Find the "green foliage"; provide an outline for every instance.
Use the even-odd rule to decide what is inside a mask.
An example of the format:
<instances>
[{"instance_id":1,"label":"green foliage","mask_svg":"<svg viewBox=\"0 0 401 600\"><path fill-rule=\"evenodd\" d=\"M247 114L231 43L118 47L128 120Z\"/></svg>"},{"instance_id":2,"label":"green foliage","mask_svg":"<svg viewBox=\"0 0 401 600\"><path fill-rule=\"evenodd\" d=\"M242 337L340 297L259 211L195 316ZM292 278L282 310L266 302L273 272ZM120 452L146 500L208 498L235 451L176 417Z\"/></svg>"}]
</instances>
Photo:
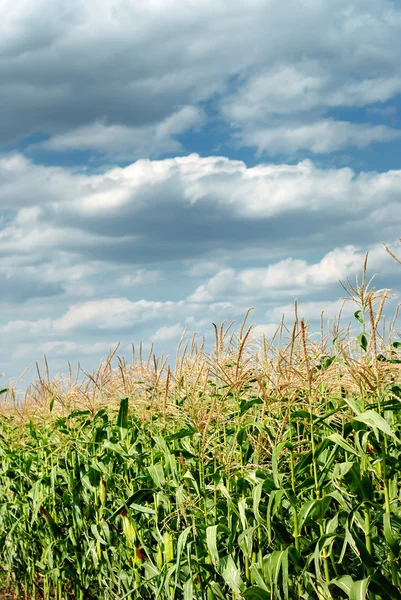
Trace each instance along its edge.
<instances>
[{"instance_id":1,"label":"green foliage","mask_svg":"<svg viewBox=\"0 0 401 600\"><path fill-rule=\"evenodd\" d=\"M32 421L23 429L4 417L0 427L0 554L3 576L19 590L55 598L211 599L374 598L401 598L399 583L401 518L399 473L401 455L399 403L381 398L364 409L358 398L349 398L333 411L333 400L320 398L319 404L296 406L283 428L278 414L283 408L271 406L267 414L262 398L241 399L229 422L210 422L206 443L195 427L171 418L142 423L131 409L128 398L122 399L118 414L102 409L92 417L88 411L75 411L65 418L56 417L37 425ZM270 453L261 458L259 450L272 437L277 440ZM230 453L232 461L222 460Z\"/></svg>"}]
</instances>

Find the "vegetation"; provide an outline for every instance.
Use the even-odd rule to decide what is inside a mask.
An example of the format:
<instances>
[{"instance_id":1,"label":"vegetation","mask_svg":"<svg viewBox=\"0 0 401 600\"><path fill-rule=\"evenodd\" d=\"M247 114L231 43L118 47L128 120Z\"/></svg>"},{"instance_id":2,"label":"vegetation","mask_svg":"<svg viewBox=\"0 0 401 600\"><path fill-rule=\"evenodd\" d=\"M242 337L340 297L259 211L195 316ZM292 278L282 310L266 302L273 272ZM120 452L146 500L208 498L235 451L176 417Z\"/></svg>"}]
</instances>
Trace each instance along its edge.
<instances>
[{"instance_id":1,"label":"vegetation","mask_svg":"<svg viewBox=\"0 0 401 600\"><path fill-rule=\"evenodd\" d=\"M4 589L14 590L18 597L122 599L247 600L351 598L401 598L401 475L401 341L394 341L396 316L387 329L382 313L389 291L372 289L366 281L366 260L362 281L345 287L349 301L356 302L355 321L362 332L356 337L337 320L316 339L305 322L296 318L291 332L282 323L272 343L252 339L252 326L245 329L247 314L238 334L227 335L231 327L215 327L216 342L213 354L206 355L193 338L180 356L181 340L174 371L150 354L148 360L119 361L117 369L110 366L114 353L80 384L70 375L70 381L40 376L19 406L13 390L4 390L0 431L0 563Z\"/></svg>"}]
</instances>

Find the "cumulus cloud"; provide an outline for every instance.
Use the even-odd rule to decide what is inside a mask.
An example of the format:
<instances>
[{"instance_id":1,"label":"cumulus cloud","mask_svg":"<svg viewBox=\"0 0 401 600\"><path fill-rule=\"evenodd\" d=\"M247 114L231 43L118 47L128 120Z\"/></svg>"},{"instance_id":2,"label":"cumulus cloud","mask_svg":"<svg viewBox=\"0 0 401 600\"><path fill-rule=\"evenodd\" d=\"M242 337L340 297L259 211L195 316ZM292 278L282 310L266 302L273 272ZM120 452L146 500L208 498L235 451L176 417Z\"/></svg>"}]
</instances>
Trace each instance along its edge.
<instances>
[{"instance_id":1,"label":"cumulus cloud","mask_svg":"<svg viewBox=\"0 0 401 600\"><path fill-rule=\"evenodd\" d=\"M310 294L312 289L314 294L320 290L326 290L333 284L345 279L362 268L365 255L353 246L347 246L343 248L336 248L325 255L318 263L310 264L305 260L301 259L286 258L265 268L249 268L240 270L226 269L219 272L205 283L200 285L188 298L188 302L208 303L231 295L249 297L266 298L268 293L274 291L276 298L285 295L290 296ZM378 246L372 249L374 267L382 271L389 262L384 247Z\"/></svg>"},{"instance_id":2,"label":"cumulus cloud","mask_svg":"<svg viewBox=\"0 0 401 600\"><path fill-rule=\"evenodd\" d=\"M142 300L133 302L125 298L105 298L100 300L92 300L79 304L71 306L65 314L53 322L53 326L55 330L60 331L70 330L80 328L118 329L132 327L138 321L144 322L153 318L161 318L173 310L176 305L172 301L163 302L158 302Z\"/></svg>"},{"instance_id":3,"label":"cumulus cloud","mask_svg":"<svg viewBox=\"0 0 401 600\"><path fill-rule=\"evenodd\" d=\"M300 59L284 60L267 68L256 68L245 78L241 79L236 89L220 99L220 111L233 127L235 137L240 144L257 147L259 153L266 152L272 154L306 150L318 154L333 152L349 147L365 148L376 142L383 142L400 138L400 131L387 126L343 121L330 117L332 110L345 107L367 107L371 109L374 104L387 102L401 93L401 72L388 62L387 68L369 70L366 64L353 71L350 63L346 63L340 46L336 49L338 53L326 55L321 50L326 44L320 40L319 53L314 56L312 52L302 54ZM352 19L352 10L348 13L349 21L344 13L340 13L346 25L355 30L357 5ZM373 25L372 4L360 19L369 27ZM394 15L393 28L401 27L400 12ZM382 44L380 56L383 60L385 41L376 35L376 43ZM386 17L381 26L392 34ZM333 36L342 35L334 27L332 32ZM375 15L375 26L382 20ZM372 50L366 44L367 55ZM391 60L387 51L386 58ZM358 53L353 53L354 60Z\"/></svg>"},{"instance_id":4,"label":"cumulus cloud","mask_svg":"<svg viewBox=\"0 0 401 600\"><path fill-rule=\"evenodd\" d=\"M164 341L176 339L179 339L183 333L184 327L178 323L170 326L164 326L160 328L149 338L153 341Z\"/></svg>"},{"instance_id":5,"label":"cumulus cloud","mask_svg":"<svg viewBox=\"0 0 401 600\"><path fill-rule=\"evenodd\" d=\"M244 84L221 100L221 111L231 122L239 125L267 120L270 116L285 116L310 112L316 109L327 109L331 107L352 106L363 106L386 101L401 92L401 75L385 77L379 76L349 81L338 79L339 73L334 69L329 69L324 59L310 59L292 63L275 65L266 71L262 71L249 77ZM341 67L346 68L345 64Z\"/></svg>"},{"instance_id":6,"label":"cumulus cloud","mask_svg":"<svg viewBox=\"0 0 401 600\"><path fill-rule=\"evenodd\" d=\"M74 354L79 354L85 356L94 355L100 353L108 353L111 349L116 347L119 342L112 342L109 344L105 342L100 342L92 344L78 343L71 341L56 340L38 344L19 344L16 349L16 358L25 358L31 356L34 352L37 355L50 355L54 358L61 357L65 357L68 361L68 357Z\"/></svg>"},{"instance_id":7,"label":"cumulus cloud","mask_svg":"<svg viewBox=\"0 0 401 600\"><path fill-rule=\"evenodd\" d=\"M9 321L7 324L0 326L0 332L3 334L7 334L14 335L20 333L42 334L47 332L52 329L52 323L51 319L42 318L36 321L18 320Z\"/></svg>"},{"instance_id":8,"label":"cumulus cloud","mask_svg":"<svg viewBox=\"0 0 401 600\"><path fill-rule=\"evenodd\" d=\"M322 313L325 321L335 319L340 313L344 317L351 317L357 307L351 302L346 302L339 299L334 301L301 301L297 303L297 310L298 318L303 318L309 321L315 321L319 320ZM266 312L269 320L274 321L281 322L283 316L286 323L291 323L295 318L295 305L293 303L279 306L273 308Z\"/></svg>"},{"instance_id":9,"label":"cumulus cloud","mask_svg":"<svg viewBox=\"0 0 401 600\"><path fill-rule=\"evenodd\" d=\"M389 100L401 92L400 50L401 10L391 0L354 0L351 6L347 0L307 3L297 0L284 4L277 0L251 0L246 6L238 0L228 3L223 0L153 2L107 0L95 8L84 0L73 0L67 7L61 2L23 0L17 8L10 1L5 3L0 55L3 108L0 120L0 139L7 143L38 132L51 137L45 144L52 149L83 148L103 153L114 150L136 156L139 149L146 153L176 151L175 135L197 123L201 103L207 101L221 108L220 115L239 128L265 124L266 115L299 115L298 126L305 111L321 111L340 106L365 106Z\"/></svg>"},{"instance_id":10,"label":"cumulus cloud","mask_svg":"<svg viewBox=\"0 0 401 600\"><path fill-rule=\"evenodd\" d=\"M202 226L206 215L209 223L216 217L272 218L291 211L309 212L339 210L355 212L399 198L400 171L396 170L378 174L371 172L356 174L351 168L320 168L308 159L293 165L281 164L260 164L248 168L244 162L219 156L203 157L194 154L186 156L159 160L139 160L123 168L114 168L98 174L77 173L67 169L38 166L24 158L14 156L12 160L18 163L18 169L13 167L13 181L7 181L10 158L0 158L0 175L6 174L5 181L0 177L1 204L3 209L20 209L1 231L2 243L10 243L14 239L29 249L42 235L45 244L61 238L55 227L62 226L71 243L76 243L74 230L86 230L87 235L113 235L121 241L125 235L141 237L146 212L149 216L146 225L151 235L152 223L158 228L162 216L164 231L171 232L173 219L177 239L184 239L187 226L192 219ZM32 240L21 234L24 228L30 227ZM92 240L81 238L81 245L98 242L97 237ZM114 228L115 224L121 225L118 236ZM348 202L351 194L354 203Z\"/></svg>"},{"instance_id":11,"label":"cumulus cloud","mask_svg":"<svg viewBox=\"0 0 401 600\"><path fill-rule=\"evenodd\" d=\"M282 126L263 129L257 129L243 132L242 141L244 145L256 147L259 153L266 151L273 153L294 153L300 150L308 150L315 154L323 154L354 147L361 149L368 147L374 142L395 140L401 138L401 132L382 125L359 124L342 121L336 121L332 119L321 119L313 123L295 124L288 123Z\"/></svg>"},{"instance_id":12,"label":"cumulus cloud","mask_svg":"<svg viewBox=\"0 0 401 600\"><path fill-rule=\"evenodd\" d=\"M154 284L160 281L163 277L162 271L157 270L153 270L139 269L132 274L128 274L124 275L117 280L120 285L126 287L133 287Z\"/></svg>"},{"instance_id":13,"label":"cumulus cloud","mask_svg":"<svg viewBox=\"0 0 401 600\"><path fill-rule=\"evenodd\" d=\"M154 338L164 349L173 343L180 323L202 330L209 322L240 317L254 303L263 314L258 320L258 329L271 332L278 314L268 312L287 305L298 295L311 314L320 307L307 303L331 300L336 281L361 267L366 249L371 248L370 269L394 276L378 243L398 239L401 224L400 197L401 170L383 170L383 161L362 171L339 167L339 153L351 154L355 168L382 143L400 144L395 108L401 93L401 7L390 0L333 0L322 2L263 0L202 0L147 0L107 0L95 6L87 0L22 0L18 3L4 0L0 40L0 75L2 83L2 110L0 116L0 332L27 359L37 353L85 355L87 347L103 352L105 335L127 342ZM14 359L9 353L1 360L8 370ZM249 157L248 163L218 155L230 152L230 157ZM283 155L282 164L269 164L273 155ZM315 153L316 161L302 159Z\"/></svg>"},{"instance_id":14,"label":"cumulus cloud","mask_svg":"<svg viewBox=\"0 0 401 600\"><path fill-rule=\"evenodd\" d=\"M252 328L250 336L254 339L260 341L263 335L268 341L273 338L280 324L272 323L267 324L262 324L256 325Z\"/></svg>"},{"instance_id":15,"label":"cumulus cloud","mask_svg":"<svg viewBox=\"0 0 401 600\"><path fill-rule=\"evenodd\" d=\"M198 129L206 121L202 109L187 105L158 123L134 127L116 124L109 124L99 121L86 125L52 137L45 141L31 145L30 149L37 148L56 151L89 150L96 152L110 160L117 161L132 158L162 155L168 152L179 153L184 149L175 137L192 129Z\"/></svg>"},{"instance_id":16,"label":"cumulus cloud","mask_svg":"<svg viewBox=\"0 0 401 600\"><path fill-rule=\"evenodd\" d=\"M193 278L228 270L228 279L232 279L230 259L253 261L263 255L266 261L287 257L284 272L298 276L305 266L298 264L301 242L301 255L319 248L320 252L348 246L350 242L364 246L397 239L401 222L400 204L401 171L355 173L351 168L322 168L307 159L293 165L259 164L253 167L222 157L201 157L197 154L165 160L139 160L123 168L115 168L92 174L65 168L43 167L13 153L0 159L0 205L8 217L0 229L0 258L0 274L4 279L3 296L20 298L68 295L72 296L104 294L105 282L112 281L120 297L142 285L162 284L168 263L175 266L175 277L181 277L183 267ZM196 291L200 302L209 301L209 288ZM269 275L271 281L280 275L270 270Z\"/></svg>"}]
</instances>

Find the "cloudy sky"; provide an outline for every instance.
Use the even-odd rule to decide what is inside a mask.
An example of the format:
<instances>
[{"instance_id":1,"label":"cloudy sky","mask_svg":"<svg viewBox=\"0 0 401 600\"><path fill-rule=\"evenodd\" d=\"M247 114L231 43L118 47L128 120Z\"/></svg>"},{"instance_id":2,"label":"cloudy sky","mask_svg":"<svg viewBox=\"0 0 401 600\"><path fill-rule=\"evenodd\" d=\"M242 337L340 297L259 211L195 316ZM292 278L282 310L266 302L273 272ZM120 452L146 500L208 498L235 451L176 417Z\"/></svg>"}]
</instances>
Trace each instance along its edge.
<instances>
[{"instance_id":1,"label":"cloudy sky","mask_svg":"<svg viewBox=\"0 0 401 600\"><path fill-rule=\"evenodd\" d=\"M175 348L185 326L212 341L212 322L241 322L247 308L254 307L251 321L257 324L256 333L273 333L284 311L292 323L293 301L297 297L302 315L317 324L322 309L332 319L344 294L339 282L361 270L366 251L370 251L369 274L378 273L377 286L393 289L395 307L401 290L401 269L383 249L382 241L398 252L401 225L401 2L397 0L101 0L0 0L0 81L0 368L5 380L16 379L29 364L33 365L21 384L29 384L46 353L52 373L67 372L67 360L92 370L120 340L119 356L130 357L131 343L175 357Z\"/></svg>"}]
</instances>

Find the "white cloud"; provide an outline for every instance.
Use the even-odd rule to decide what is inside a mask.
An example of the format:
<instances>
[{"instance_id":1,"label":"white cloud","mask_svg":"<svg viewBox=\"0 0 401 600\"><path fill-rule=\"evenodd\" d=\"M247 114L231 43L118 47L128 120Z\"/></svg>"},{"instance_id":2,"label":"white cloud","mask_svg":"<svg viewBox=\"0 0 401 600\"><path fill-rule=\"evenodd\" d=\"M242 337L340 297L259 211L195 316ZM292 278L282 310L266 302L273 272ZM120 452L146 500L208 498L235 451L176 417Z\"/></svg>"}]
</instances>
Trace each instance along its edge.
<instances>
[{"instance_id":1,"label":"white cloud","mask_svg":"<svg viewBox=\"0 0 401 600\"><path fill-rule=\"evenodd\" d=\"M263 334L268 342L275 334L280 324L272 323L267 324L263 324L255 325L252 329L250 334L250 338L261 341Z\"/></svg>"},{"instance_id":2,"label":"white cloud","mask_svg":"<svg viewBox=\"0 0 401 600\"><path fill-rule=\"evenodd\" d=\"M335 284L363 268L364 254L353 246L347 246L343 248L337 248L327 253L318 263L308 264L306 260L289 258L280 261L265 268L249 268L241 270L228 269L220 271L205 283L200 285L188 298L188 302L208 303L219 299L233 296L237 298L241 295L245 298L252 297L265 298L268 291L274 291L275 295L283 295L290 296L310 294L320 290L325 290L328 286ZM380 268L389 260L383 247L379 246L372 249L373 267Z\"/></svg>"},{"instance_id":3,"label":"white cloud","mask_svg":"<svg viewBox=\"0 0 401 600\"><path fill-rule=\"evenodd\" d=\"M154 284L162 280L163 276L162 272L158 270L153 270L151 271L143 269L139 269L134 273L125 275L119 278L118 281L119 284L124 287L133 287Z\"/></svg>"},{"instance_id":4,"label":"white cloud","mask_svg":"<svg viewBox=\"0 0 401 600\"><path fill-rule=\"evenodd\" d=\"M231 257L251 261L267 250L270 256L294 256L285 264L284 273L299 272L299 244L302 239L303 251L310 251L317 242L327 251L341 244L390 241L396 238L401 224L401 170L356 173L350 168L320 168L308 159L293 165L279 164L260 164L249 168L242 162L216 156L203 158L193 154L188 156L161 160L140 160L124 168L116 168L92 175L36 165L16 155L0 158L0 205L10 213L0 232L0 255L8 259L1 261L0 272L14 286L19 276L20 284L34 291L33 282L49 285L57 285L70 295L103 293L103 279L123 288L115 295L125 296L124 288L159 283L162 271L160 262L182 261L192 278L224 272L206 288L199 285L194 299L200 302L211 301L213 294L210 290L233 276L226 266ZM271 266L269 276L272 282L283 270L280 264L277 274ZM17 169L11 179L9 168L10 160ZM144 269L155 260L158 268Z\"/></svg>"},{"instance_id":5,"label":"white cloud","mask_svg":"<svg viewBox=\"0 0 401 600\"><path fill-rule=\"evenodd\" d=\"M81 184L86 180L82 174L70 172L67 168L46 166L35 164L21 153L14 152L9 154L0 155L0 210L8 209L13 211L22 210L18 217L20 225L38 222L43 213L43 206L50 202L66 200L79 194Z\"/></svg>"},{"instance_id":6,"label":"white cloud","mask_svg":"<svg viewBox=\"0 0 401 600\"><path fill-rule=\"evenodd\" d=\"M53 322L54 329L58 331L66 331L84 327L93 327L101 329L115 329L129 327L134 327L139 321L142 323L149 320L162 317L167 315L176 309L176 303L170 301L164 302L159 302L140 300L135 302L131 301L126 298L106 298L99 300L92 300L71 306L65 314Z\"/></svg>"},{"instance_id":7,"label":"white cloud","mask_svg":"<svg viewBox=\"0 0 401 600\"><path fill-rule=\"evenodd\" d=\"M401 73L399 69L390 69L388 74L378 76L376 71L358 70L353 79L349 80L349 69L339 56L324 57L313 56L274 65L268 69L256 70L238 86L236 90L221 98L220 105L221 113L235 129L235 137L241 145L256 147L259 152L278 153L292 153L305 149L317 154L337 151L350 146L364 148L376 142L382 142L399 138L401 134L397 129L365 123L354 123L330 118L330 109L340 107L370 107L376 103L383 103L398 95L401 91ZM401 25L398 14L397 26Z\"/></svg>"},{"instance_id":8,"label":"white cloud","mask_svg":"<svg viewBox=\"0 0 401 600\"><path fill-rule=\"evenodd\" d=\"M270 115L287 115L295 112L309 110L322 104L322 94L329 81L330 75L317 60L297 64L277 65L268 70L252 76L234 93L222 99L221 104L222 113L233 123L241 125L251 122L262 122Z\"/></svg>"},{"instance_id":9,"label":"white cloud","mask_svg":"<svg viewBox=\"0 0 401 600\"><path fill-rule=\"evenodd\" d=\"M9 1L4 5L0 47L3 109L0 119L0 137L7 141L36 132L51 135L47 145L53 149L86 148L101 152L152 152L174 147L176 135L198 121L200 101L218 102L226 119L242 128L251 123L266 126L266 115L291 115L300 127L305 124L300 115L308 111L321 112L336 106L365 106L390 100L401 91L400 47L401 13L398 5L390 0L327 0L323 2L250 0L246 5L240 0L203 0L156 2L106 0L96 8L85 0L75 0L66 6L59 2L23 0L17 8Z\"/></svg>"},{"instance_id":10,"label":"white cloud","mask_svg":"<svg viewBox=\"0 0 401 600\"><path fill-rule=\"evenodd\" d=\"M72 355L75 354L86 356L93 356L102 353L107 353L116 347L118 342L104 343L106 342L100 342L92 344L78 343L71 341L55 340L57 341L51 341L40 344L19 344L16 349L15 356L18 358L24 358L34 354L37 356L42 355L50 355L53 359L61 356L67 358Z\"/></svg>"},{"instance_id":11,"label":"white cloud","mask_svg":"<svg viewBox=\"0 0 401 600\"><path fill-rule=\"evenodd\" d=\"M188 266L187 275L191 277L197 277L212 274L210 273L215 272L221 268L221 264L219 262L212 260L197 260L195 261L188 261Z\"/></svg>"},{"instance_id":12,"label":"white cloud","mask_svg":"<svg viewBox=\"0 0 401 600\"><path fill-rule=\"evenodd\" d=\"M4 334L10 334L12 335L20 333L43 334L48 333L52 328L52 320L50 319L43 318L36 321L20 320L11 321L4 325L0 327L0 332Z\"/></svg>"},{"instance_id":13,"label":"white cloud","mask_svg":"<svg viewBox=\"0 0 401 600\"><path fill-rule=\"evenodd\" d=\"M105 335L122 336L125 348L131 335L145 339L154 331L166 348L179 322L193 326L232 318L256 303L263 312L299 296L310 313L320 308L311 297L317 291L319 302L337 280L361 267L366 247L371 246L370 270L393 275L377 243L397 239L401 225L401 170L357 173L349 168L334 168L337 156L294 164L258 164L253 167L215 154L228 145L247 145L269 155L280 152L289 155L292 163L302 149L321 155L354 147L361 149L397 138L395 114L386 104L396 104L401 90L401 8L391 0L330 0L322 1L236 0L169 0L105 0L96 6L88 0L3 2L4 16L0 25L0 76L2 84L2 110L0 116L0 227L1 331L7 347L32 343L26 358L47 347L49 353L84 353L87 347L100 349ZM55 152L66 152L72 161L90 156L84 168L50 167L33 161L49 161ZM33 159L5 151L23 137L21 146ZM202 149L202 155L185 155L181 144ZM142 160L162 153L182 155L164 160ZM98 167L100 162L128 164L125 168ZM274 324L269 322L257 326L271 332ZM138 286L153 287L140 296ZM357 122L348 122L346 115L357 115ZM59 154L57 164L68 158Z\"/></svg>"},{"instance_id":14,"label":"white cloud","mask_svg":"<svg viewBox=\"0 0 401 600\"><path fill-rule=\"evenodd\" d=\"M241 161L235 161L222 157L203 157L193 154L188 156L156 161L140 160L124 168L116 168L101 175L88 176L80 194L68 202L60 200L55 196L52 203L52 212L55 218L73 214L79 226L79 215L98 217L103 213L113 219L123 212L129 210L134 213L160 203L160 194L163 189L167 197L166 202L178 202L184 208L207 201L212 202L216 208L225 208L235 215L268 218L290 211L299 210L311 211L339 209L354 212L363 208L368 209L379 202L386 202L389 196L398 197L401 171L391 171L387 173L362 173L358 176L349 168L337 168L325 169L316 167L309 159L294 165L259 164L254 167L248 167ZM348 200L351 195L353 199L352 205Z\"/></svg>"},{"instance_id":15,"label":"white cloud","mask_svg":"<svg viewBox=\"0 0 401 600\"><path fill-rule=\"evenodd\" d=\"M171 301L164 302L146 301L148 300L131 301L126 298L105 298L98 300L90 300L72 305L62 316L54 319L40 319L36 321L26 321L22 320L12 321L0 327L0 333L17 333L26 330L33 334L41 334L51 331L55 332L76 330L81 328L112 329L128 328L153 319L166 317L174 313L182 303L175 303Z\"/></svg>"},{"instance_id":16,"label":"white cloud","mask_svg":"<svg viewBox=\"0 0 401 600\"><path fill-rule=\"evenodd\" d=\"M99 121L86 125L52 137L44 142L33 144L29 149L42 148L55 151L92 150L114 161L122 160L127 157L132 158L160 155L169 152L178 153L182 151L182 145L176 140L176 136L190 130L197 129L204 123L205 117L201 109L193 106L185 106L159 123L134 127L107 123Z\"/></svg>"},{"instance_id":17,"label":"white cloud","mask_svg":"<svg viewBox=\"0 0 401 600\"><path fill-rule=\"evenodd\" d=\"M388 141L401 138L401 131L392 129L386 126L353 123L328 119L322 119L312 123L300 124L295 123L292 127L290 122L285 126L251 130L243 133L242 139L244 145L257 147L258 152L267 151L274 153L293 153L299 150L308 150L316 154L322 154L340 150L354 146L360 149L366 148L374 142L381 141Z\"/></svg>"},{"instance_id":18,"label":"white cloud","mask_svg":"<svg viewBox=\"0 0 401 600\"><path fill-rule=\"evenodd\" d=\"M303 318L309 321L319 321L323 311L324 322L327 322L327 319L333 319L341 313L343 317L351 317L357 306L350 301L345 303L340 299L333 301L306 301L302 300L297 303L297 311L299 320ZM286 324L292 323L295 319L295 308L294 303L278 306L266 312L269 320L276 322L280 322L283 316Z\"/></svg>"},{"instance_id":19,"label":"white cloud","mask_svg":"<svg viewBox=\"0 0 401 600\"><path fill-rule=\"evenodd\" d=\"M183 333L184 327L178 323L170 326L164 326L158 329L150 338L153 341L164 341L176 339L179 339Z\"/></svg>"},{"instance_id":20,"label":"white cloud","mask_svg":"<svg viewBox=\"0 0 401 600\"><path fill-rule=\"evenodd\" d=\"M363 106L386 101L401 92L401 72L398 76L361 78L347 82L338 78L340 74L330 67L324 60L316 59L296 61L286 64L279 64L253 75L233 93L221 99L221 113L234 124L241 125L264 122L272 116L292 116L297 113L306 113L318 109L327 109L331 107L352 106Z\"/></svg>"},{"instance_id":21,"label":"white cloud","mask_svg":"<svg viewBox=\"0 0 401 600\"><path fill-rule=\"evenodd\" d=\"M385 102L401 92L401 77L399 73L397 76L381 77L373 77L357 82L352 82L346 83L343 87L338 90L333 91L328 95L327 102L328 106L362 106Z\"/></svg>"}]
</instances>

